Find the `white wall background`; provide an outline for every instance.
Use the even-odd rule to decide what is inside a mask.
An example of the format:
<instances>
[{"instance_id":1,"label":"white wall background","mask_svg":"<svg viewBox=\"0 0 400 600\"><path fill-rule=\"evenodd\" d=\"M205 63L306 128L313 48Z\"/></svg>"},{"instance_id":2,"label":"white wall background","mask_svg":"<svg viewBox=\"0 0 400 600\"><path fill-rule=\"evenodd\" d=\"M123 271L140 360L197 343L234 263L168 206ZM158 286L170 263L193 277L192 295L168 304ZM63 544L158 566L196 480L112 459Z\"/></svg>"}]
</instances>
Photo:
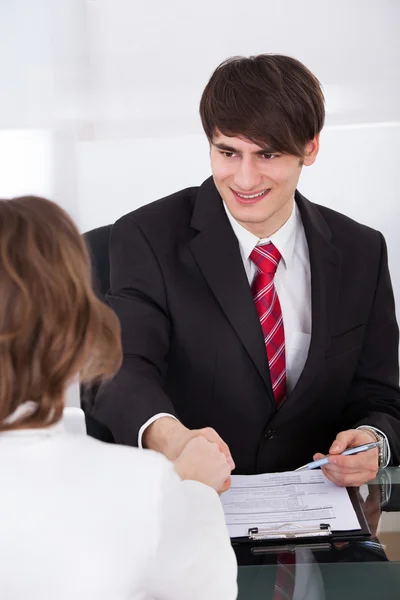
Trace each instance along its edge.
<instances>
[{"instance_id":1,"label":"white wall background","mask_svg":"<svg viewBox=\"0 0 400 600\"><path fill-rule=\"evenodd\" d=\"M396 240L400 213L397 177L400 172L398 142L400 131L400 2L396 0L279 0L255 0L245 3L241 0L205 0L196 3L185 0L134 0L0 0L0 197L29 192L47 194L68 209L83 231L110 222L134 208L183 187L199 184L209 174L208 151L197 113L200 93L216 65L230 55L275 52L289 54L303 61L318 76L323 85L327 102L327 123L317 164L304 171L299 189L312 200L334 208L383 231L387 239L393 282L400 317L400 249Z\"/></svg>"}]
</instances>

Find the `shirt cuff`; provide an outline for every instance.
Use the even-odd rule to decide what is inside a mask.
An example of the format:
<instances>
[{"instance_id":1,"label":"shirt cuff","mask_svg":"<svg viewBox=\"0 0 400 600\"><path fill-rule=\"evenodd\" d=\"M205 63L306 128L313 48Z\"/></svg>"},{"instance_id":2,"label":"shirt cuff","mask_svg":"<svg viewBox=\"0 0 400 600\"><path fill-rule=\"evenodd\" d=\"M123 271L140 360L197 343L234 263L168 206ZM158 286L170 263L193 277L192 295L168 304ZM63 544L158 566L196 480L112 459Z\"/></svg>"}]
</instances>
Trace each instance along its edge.
<instances>
[{"instance_id":1,"label":"shirt cuff","mask_svg":"<svg viewBox=\"0 0 400 600\"><path fill-rule=\"evenodd\" d=\"M390 446L388 440L388 439L385 433L379 429L372 426L367 425L363 425L356 428L359 429L364 429L368 430L368 429L376 432L383 436L386 446L385 451L386 449L386 454L383 455L387 457L386 458L385 464L383 464L381 468L386 468L390 462L391 458L391 453Z\"/></svg>"},{"instance_id":2,"label":"shirt cuff","mask_svg":"<svg viewBox=\"0 0 400 600\"><path fill-rule=\"evenodd\" d=\"M167 413L158 413L145 422L141 427L138 434L138 446L139 448L143 448L142 442L142 438L145 430L154 422L160 418L165 417L169 417L173 418L177 420L175 416L171 414Z\"/></svg>"}]
</instances>

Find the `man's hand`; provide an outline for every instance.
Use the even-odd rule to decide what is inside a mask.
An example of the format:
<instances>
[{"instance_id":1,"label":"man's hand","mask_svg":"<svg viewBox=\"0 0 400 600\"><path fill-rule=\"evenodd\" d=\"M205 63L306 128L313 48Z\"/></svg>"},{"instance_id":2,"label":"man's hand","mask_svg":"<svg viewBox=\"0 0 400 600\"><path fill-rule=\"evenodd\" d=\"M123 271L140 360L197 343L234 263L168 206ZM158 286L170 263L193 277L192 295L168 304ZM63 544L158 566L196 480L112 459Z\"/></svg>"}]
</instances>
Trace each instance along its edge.
<instances>
[{"instance_id":1,"label":"man's hand","mask_svg":"<svg viewBox=\"0 0 400 600\"><path fill-rule=\"evenodd\" d=\"M196 436L190 440L178 458L174 461L174 468L182 480L195 480L210 486L220 493L228 489L227 482L230 484L230 478L231 468L228 464L226 457L220 450L217 444L206 440L204 436Z\"/></svg>"},{"instance_id":2,"label":"man's hand","mask_svg":"<svg viewBox=\"0 0 400 600\"><path fill-rule=\"evenodd\" d=\"M342 452L348 448L359 446L376 440L373 434L363 429L352 429L346 431L340 432L332 444L329 453L329 464L323 466L322 469L327 478L339 486L360 486L375 478L377 474L379 466L379 456L378 449L376 448L357 454L348 456L339 456ZM317 452L313 457L316 461L326 456Z\"/></svg>"},{"instance_id":3,"label":"man's hand","mask_svg":"<svg viewBox=\"0 0 400 600\"><path fill-rule=\"evenodd\" d=\"M161 417L149 426L144 433L143 438L143 446L155 450L164 454L167 458L173 462L180 456L186 446L193 438L201 436L209 442L215 443L224 455L231 470L235 469L235 465L228 446L217 433L215 430L209 427L195 430L190 430L177 420L170 417ZM219 491L221 493L230 488L230 476L226 481Z\"/></svg>"}]
</instances>

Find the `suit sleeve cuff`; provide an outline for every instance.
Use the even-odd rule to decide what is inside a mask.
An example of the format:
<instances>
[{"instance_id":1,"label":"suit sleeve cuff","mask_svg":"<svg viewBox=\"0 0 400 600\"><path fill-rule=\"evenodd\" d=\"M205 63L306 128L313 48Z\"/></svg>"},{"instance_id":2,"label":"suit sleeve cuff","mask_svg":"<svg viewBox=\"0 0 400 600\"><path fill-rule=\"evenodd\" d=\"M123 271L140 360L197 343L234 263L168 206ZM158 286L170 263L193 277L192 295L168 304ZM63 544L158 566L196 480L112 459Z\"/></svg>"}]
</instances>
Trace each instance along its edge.
<instances>
[{"instance_id":1,"label":"suit sleeve cuff","mask_svg":"<svg viewBox=\"0 0 400 600\"><path fill-rule=\"evenodd\" d=\"M139 448L143 448L142 441L142 439L144 432L152 423L160 418L165 417L171 417L177 420L175 416L171 414L167 413L158 413L145 422L141 427L138 434L138 446Z\"/></svg>"},{"instance_id":2,"label":"suit sleeve cuff","mask_svg":"<svg viewBox=\"0 0 400 600\"><path fill-rule=\"evenodd\" d=\"M389 464L391 459L391 452L389 442L387 437L385 433L379 429L372 426L367 425L363 425L356 428L358 429L362 429L371 430L383 436L385 445L386 445L384 456L386 456L386 460L382 466L382 468L386 468Z\"/></svg>"}]
</instances>

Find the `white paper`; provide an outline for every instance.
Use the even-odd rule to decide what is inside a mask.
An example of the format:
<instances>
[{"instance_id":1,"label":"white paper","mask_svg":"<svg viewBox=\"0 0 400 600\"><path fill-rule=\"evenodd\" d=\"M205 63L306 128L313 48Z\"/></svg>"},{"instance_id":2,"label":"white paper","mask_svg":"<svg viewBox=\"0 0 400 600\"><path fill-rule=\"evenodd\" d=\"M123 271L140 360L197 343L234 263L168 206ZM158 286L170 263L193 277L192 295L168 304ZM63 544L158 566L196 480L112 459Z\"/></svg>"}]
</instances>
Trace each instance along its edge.
<instances>
[{"instance_id":1,"label":"white paper","mask_svg":"<svg viewBox=\"0 0 400 600\"><path fill-rule=\"evenodd\" d=\"M300 528L318 528L321 523L329 524L333 531L350 530L360 530L360 525L346 488L339 487L328 480L320 469L310 471L290 472L244 476L232 476L232 484L230 489L221 495L226 521L230 537L248 537L248 528L257 527L261 529L275 529L285 524L292 524L291 529L296 530Z\"/></svg>"}]
</instances>

